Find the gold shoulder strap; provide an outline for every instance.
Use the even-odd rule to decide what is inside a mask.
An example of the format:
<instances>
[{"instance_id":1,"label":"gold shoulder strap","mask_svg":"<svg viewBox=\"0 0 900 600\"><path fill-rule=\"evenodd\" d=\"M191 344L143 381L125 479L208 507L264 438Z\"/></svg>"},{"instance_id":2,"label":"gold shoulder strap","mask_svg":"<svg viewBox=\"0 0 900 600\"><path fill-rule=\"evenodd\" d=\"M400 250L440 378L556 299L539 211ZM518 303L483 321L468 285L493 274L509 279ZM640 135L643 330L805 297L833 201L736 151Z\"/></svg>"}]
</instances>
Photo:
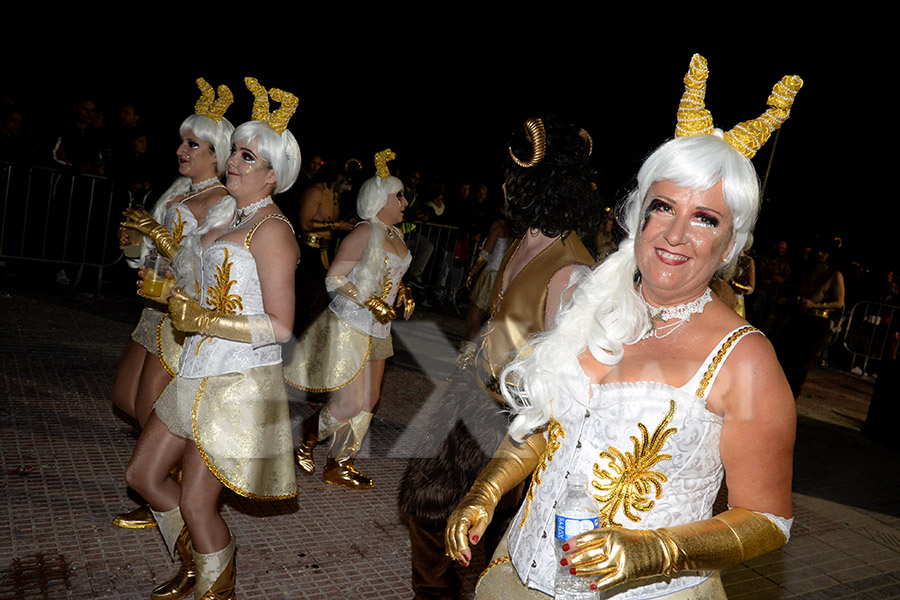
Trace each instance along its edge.
<instances>
[{"instance_id":1,"label":"gold shoulder strap","mask_svg":"<svg viewBox=\"0 0 900 600\"><path fill-rule=\"evenodd\" d=\"M245 248L249 249L252 237L256 230L261 225L267 220L274 218L283 221L290 227L293 235L294 229L288 218L281 214L271 214L266 216L256 223L247 234L245 241Z\"/></svg>"}]
</instances>

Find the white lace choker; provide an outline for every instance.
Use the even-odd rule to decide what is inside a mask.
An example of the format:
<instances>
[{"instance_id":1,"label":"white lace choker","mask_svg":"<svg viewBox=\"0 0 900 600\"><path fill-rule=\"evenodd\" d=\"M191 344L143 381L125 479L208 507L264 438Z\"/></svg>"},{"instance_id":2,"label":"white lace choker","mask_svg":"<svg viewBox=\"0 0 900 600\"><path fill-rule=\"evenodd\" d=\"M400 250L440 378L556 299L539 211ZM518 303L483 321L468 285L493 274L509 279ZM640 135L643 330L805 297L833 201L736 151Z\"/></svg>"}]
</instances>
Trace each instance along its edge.
<instances>
[{"instance_id":1,"label":"white lace choker","mask_svg":"<svg viewBox=\"0 0 900 600\"><path fill-rule=\"evenodd\" d=\"M215 176L208 179L198 182L191 182L189 188L189 193L194 194L204 191L209 188L217 184L222 185L217 176Z\"/></svg>"},{"instance_id":2,"label":"white lace choker","mask_svg":"<svg viewBox=\"0 0 900 600\"><path fill-rule=\"evenodd\" d=\"M690 302L671 307L651 307L644 298L641 286L639 294L647 309L652 322L650 330L643 335L642 339L646 339L652 336L661 339L671 334L686 322L690 321L691 315L702 313L705 307L711 300L711 291L708 287L701 296ZM657 326L657 323L664 323L674 319L676 321L665 325Z\"/></svg>"},{"instance_id":3,"label":"white lace choker","mask_svg":"<svg viewBox=\"0 0 900 600\"><path fill-rule=\"evenodd\" d=\"M273 203L274 202L271 196L268 196L243 208L236 210L234 219L232 225L232 229L239 227L244 222L255 215L260 209Z\"/></svg>"}]
</instances>

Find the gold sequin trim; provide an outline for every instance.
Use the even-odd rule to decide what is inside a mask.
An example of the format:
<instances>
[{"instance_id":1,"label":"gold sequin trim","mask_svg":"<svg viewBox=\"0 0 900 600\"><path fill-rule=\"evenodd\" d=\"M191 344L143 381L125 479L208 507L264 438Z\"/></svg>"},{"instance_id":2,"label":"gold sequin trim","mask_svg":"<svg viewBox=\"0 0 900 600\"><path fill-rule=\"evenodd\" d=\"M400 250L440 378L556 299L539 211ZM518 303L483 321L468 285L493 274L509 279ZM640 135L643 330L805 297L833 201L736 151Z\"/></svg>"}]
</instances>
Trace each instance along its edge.
<instances>
[{"instance_id":1,"label":"gold sequin trim","mask_svg":"<svg viewBox=\"0 0 900 600\"><path fill-rule=\"evenodd\" d=\"M547 443L539 459L537 466L532 475L532 479L527 492L522 519L519 525L520 530L524 527L530 511L530 505L533 499L536 486L541 485L541 473L547 469L549 462L553 460L554 453L560 448L562 439L567 435L562 425L557 421L552 418L547 425L548 439Z\"/></svg>"},{"instance_id":2,"label":"gold sequin trim","mask_svg":"<svg viewBox=\"0 0 900 600\"><path fill-rule=\"evenodd\" d=\"M157 353L158 359L165 371L173 378L177 375L177 372L169 365L165 359L162 344L162 331L167 319L170 318L167 313L160 322L157 328L156 339L158 354Z\"/></svg>"},{"instance_id":3,"label":"gold sequin trim","mask_svg":"<svg viewBox=\"0 0 900 600\"><path fill-rule=\"evenodd\" d=\"M647 512L653 508L655 500L647 497L652 491L658 500L662 493L662 483L667 482L667 476L650 469L661 461L672 459L671 455L660 452L666 440L677 428L667 428L676 411L676 402L670 399L669 410L650 437L647 428L643 423L637 423L642 437L630 436L635 451L624 453L613 447L600 453L600 458L609 460L608 467L614 474L600 467L599 463L595 463L593 469L594 475L610 483L601 483L595 479L591 485L597 490L605 494L595 494L595 498L601 505L600 514L600 527L622 527L613 518L620 507L627 518L633 522L638 522L642 519L632 511Z\"/></svg>"},{"instance_id":4,"label":"gold sequin trim","mask_svg":"<svg viewBox=\"0 0 900 600\"><path fill-rule=\"evenodd\" d=\"M476 582L476 590L479 584L483 577L494 567L499 565L510 561L512 559L508 556L502 556L490 562L486 568L482 572L479 576Z\"/></svg>"},{"instance_id":5,"label":"gold sequin trim","mask_svg":"<svg viewBox=\"0 0 900 600\"><path fill-rule=\"evenodd\" d=\"M200 441L199 428L197 421L197 414L199 405L204 389L209 377L204 377L195 396L192 412L191 425L193 438L196 446L204 462L212 474L226 487L239 495L253 499L264 500L279 500L292 498L296 496L297 492L290 494L271 496L266 496L254 494L238 487L233 484L222 474L209 457Z\"/></svg>"},{"instance_id":6,"label":"gold sequin trim","mask_svg":"<svg viewBox=\"0 0 900 600\"><path fill-rule=\"evenodd\" d=\"M281 214L272 214L266 216L254 225L245 237L245 248L249 249L252 237L256 230L267 220L273 218L285 222L291 229L292 234L294 234L293 226L287 218Z\"/></svg>"},{"instance_id":7,"label":"gold sequin trim","mask_svg":"<svg viewBox=\"0 0 900 600\"><path fill-rule=\"evenodd\" d=\"M739 338L748 333L755 331L759 331L756 327L748 326L740 329L730 336L723 344L710 363L708 368L701 381L695 394L697 398L702 399L716 370L726 355L729 349Z\"/></svg>"}]
</instances>

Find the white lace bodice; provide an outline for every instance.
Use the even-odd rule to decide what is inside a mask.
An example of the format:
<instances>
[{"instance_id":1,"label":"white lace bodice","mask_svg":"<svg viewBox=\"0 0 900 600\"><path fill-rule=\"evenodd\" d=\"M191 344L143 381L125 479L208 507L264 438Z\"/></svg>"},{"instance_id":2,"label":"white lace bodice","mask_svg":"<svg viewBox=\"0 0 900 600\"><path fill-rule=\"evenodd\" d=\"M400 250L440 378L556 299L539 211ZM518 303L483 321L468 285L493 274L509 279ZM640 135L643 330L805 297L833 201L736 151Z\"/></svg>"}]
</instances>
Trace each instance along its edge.
<instances>
[{"instance_id":1,"label":"white lace bodice","mask_svg":"<svg viewBox=\"0 0 900 600\"><path fill-rule=\"evenodd\" d=\"M374 337L387 338L390 334L391 325L379 323L368 309L341 295L336 295L329 305L329 309L346 322L367 334ZM410 252L402 259L393 253L385 251L385 259L388 269L382 284L381 300L392 306L397 296L398 286L411 262L412 256ZM356 286L363 261L359 261L346 277Z\"/></svg>"},{"instance_id":2,"label":"white lace bodice","mask_svg":"<svg viewBox=\"0 0 900 600\"><path fill-rule=\"evenodd\" d=\"M554 417L560 426L551 425L548 434L552 459L541 461L532 487L533 499L523 504L510 529L508 540L512 563L525 584L552 595L558 562L555 553L554 529L555 507L566 490L566 479L570 473L583 473L588 477L590 492L599 500L601 526L620 526L632 529L649 529L682 524L710 518L724 472L719 451L722 418L706 410L706 396L722 364L741 335L759 330L745 326L730 333L719 343L688 384L679 388L653 381L591 385L586 375L582 395L562 404L568 407ZM687 572L668 578L644 579L615 588L605 597L618 600L646 598L696 585L709 577L711 573Z\"/></svg>"}]
</instances>

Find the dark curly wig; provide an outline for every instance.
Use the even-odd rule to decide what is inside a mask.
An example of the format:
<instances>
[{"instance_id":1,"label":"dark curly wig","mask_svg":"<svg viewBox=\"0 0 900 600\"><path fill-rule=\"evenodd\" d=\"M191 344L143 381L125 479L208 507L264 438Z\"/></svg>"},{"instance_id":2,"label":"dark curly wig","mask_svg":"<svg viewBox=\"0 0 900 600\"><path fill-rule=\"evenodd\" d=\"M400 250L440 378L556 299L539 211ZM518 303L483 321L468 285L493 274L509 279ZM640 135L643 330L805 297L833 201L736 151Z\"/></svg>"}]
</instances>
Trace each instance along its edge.
<instances>
[{"instance_id":1,"label":"dark curly wig","mask_svg":"<svg viewBox=\"0 0 900 600\"><path fill-rule=\"evenodd\" d=\"M516 231L521 232L529 228L536 228L549 237L555 237L573 229L582 238L593 233L601 213L601 198L592 183L596 174L589 161L589 143L580 133L582 128L553 116L542 118L546 132L546 154L542 161L530 168L520 167L508 154L505 167L509 217ZM525 129L521 126L515 130L509 146L519 159L527 161L532 154L532 146L526 136Z\"/></svg>"}]
</instances>

